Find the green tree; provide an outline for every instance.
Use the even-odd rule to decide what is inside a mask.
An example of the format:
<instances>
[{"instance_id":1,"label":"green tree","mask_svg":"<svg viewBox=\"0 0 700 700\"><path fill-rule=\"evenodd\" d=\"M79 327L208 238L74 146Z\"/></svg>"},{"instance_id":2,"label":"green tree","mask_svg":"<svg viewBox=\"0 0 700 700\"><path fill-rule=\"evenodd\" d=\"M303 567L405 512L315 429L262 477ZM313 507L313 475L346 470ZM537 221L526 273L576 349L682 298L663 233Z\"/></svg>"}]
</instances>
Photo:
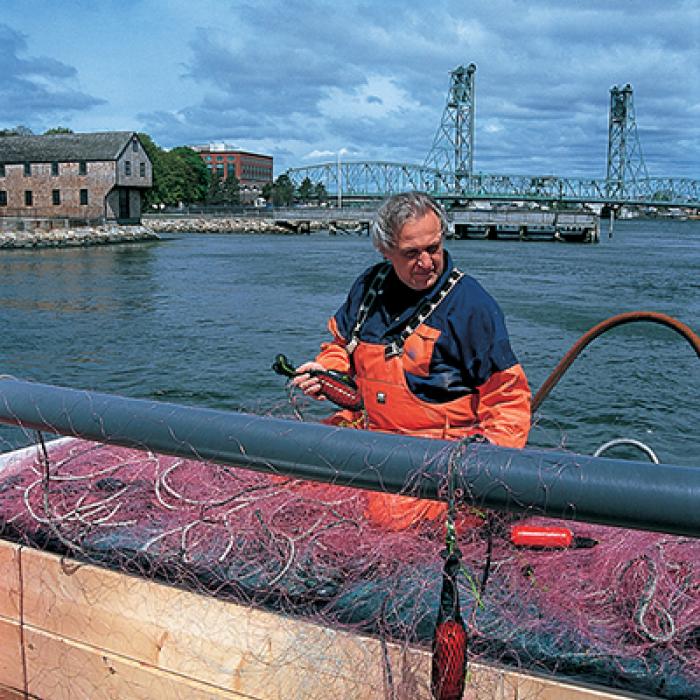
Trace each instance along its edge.
<instances>
[{"instance_id":1,"label":"green tree","mask_svg":"<svg viewBox=\"0 0 700 700\"><path fill-rule=\"evenodd\" d=\"M169 154L177 163L177 169L182 182L182 189L183 201L187 203L198 202L203 202L206 197L209 181L209 173L205 163L193 149L185 146L181 146L172 149Z\"/></svg>"},{"instance_id":2,"label":"green tree","mask_svg":"<svg viewBox=\"0 0 700 700\"><path fill-rule=\"evenodd\" d=\"M140 133L139 137L148 156L151 161L153 169L153 185L144 198L146 206L164 204L170 206L176 206L182 203L203 202L207 196L209 184L209 176L206 166L197 153L188 147L182 146L166 151L155 144L148 134Z\"/></svg>"},{"instance_id":3,"label":"green tree","mask_svg":"<svg viewBox=\"0 0 700 700\"><path fill-rule=\"evenodd\" d=\"M314 186L314 199L320 204L326 202L328 199L328 193L323 183L319 182Z\"/></svg>"},{"instance_id":4,"label":"green tree","mask_svg":"<svg viewBox=\"0 0 700 700\"><path fill-rule=\"evenodd\" d=\"M282 173L275 181L272 187L272 202L274 206L288 206L292 204L294 200L294 185L288 175Z\"/></svg>"},{"instance_id":5,"label":"green tree","mask_svg":"<svg viewBox=\"0 0 700 700\"><path fill-rule=\"evenodd\" d=\"M144 133L139 133L138 136L152 164L152 187L144 194L144 206L158 205L167 203L167 192L165 152L161 148L154 143L150 136Z\"/></svg>"},{"instance_id":6,"label":"green tree","mask_svg":"<svg viewBox=\"0 0 700 700\"><path fill-rule=\"evenodd\" d=\"M19 125L13 128L1 129L0 132L0 137L9 136L29 136L33 135L33 131L29 128L23 125Z\"/></svg>"},{"instance_id":7,"label":"green tree","mask_svg":"<svg viewBox=\"0 0 700 700\"><path fill-rule=\"evenodd\" d=\"M263 186L261 194L264 199L268 202L272 202L273 187L273 183L267 181Z\"/></svg>"},{"instance_id":8,"label":"green tree","mask_svg":"<svg viewBox=\"0 0 700 700\"><path fill-rule=\"evenodd\" d=\"M45 130L44 135L67 134L72 134L74 133L72 129L65 127L60 126Z\"/></svg>"},{"instance_id":9,"label":"green tree","mask_svg":"<svg viewBox=\"0 0 700 700\"><path fill-rule=\"evenodd\" d=\"M235 174L230 172L222 184L222 192L224 203L234 205L240 204L240 183Z\"/></svg>"},{"instance_id":10,"label":"green tree","mask_svg":"<svg viewBox=\"0 0 700 700\"><path fill-rule=\"evenodd\" d=\"M217 170L213 169L210 176L209 185L206 197L206 203L216 205L224 203L223 181Z\"/></svg>"},{"instance_id":11,"label":"green tree","mask_svg":"<svg viewBox=\"0 0 700 700\"><path fill-rule=\"evenodd\" d=\"M673 199L673 194L671 190L658 190L653 193L652 198L655 201L669 201Z\"/></svg>"},{"instance_id":12,"label":"green tree","mask_svg":"<svg viewBox=\"0 0 700 700\"><path fill-rule=\"evenodd\" d=\"M314 187L311 181L307 175L304 179L298 189L298 198L302 203L306 203L310 202L313 196L314 192Z\"/></svg>"}]
</instances>

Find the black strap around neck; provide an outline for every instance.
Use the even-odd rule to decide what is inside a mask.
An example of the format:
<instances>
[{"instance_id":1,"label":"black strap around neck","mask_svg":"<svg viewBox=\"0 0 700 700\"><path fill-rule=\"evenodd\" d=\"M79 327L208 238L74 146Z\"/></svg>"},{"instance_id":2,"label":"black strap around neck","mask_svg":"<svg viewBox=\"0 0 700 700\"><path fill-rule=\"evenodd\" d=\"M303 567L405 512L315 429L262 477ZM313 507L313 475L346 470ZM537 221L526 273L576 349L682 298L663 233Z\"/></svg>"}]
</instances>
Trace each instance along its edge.
<instances>
[{"instance_id":1,"label":"black strap around neck","mask_svg":"<svg viewBox=\"0 0 700 700\"><path fill-rule=\"evenodd\" d=\"M405 343L408 338L434 311L437 307L447 296L461 278L463 277L464 273L455 267L448 276L439 290L436 294L431 295L430 299L422 302L417 308L407 321L403 329L395 340L385 347L385 358L388 359L395 356L401 356Z\"/></svg>"},{"instance_id":2,"label":"black strap around neck","mask_svg":"<svg viewBox=\"0 0 700 700\"><path fill-rule=\"evenodd\" d=\"M391 263L386 261L377 271L360 305L355 323L350 334L350 337L345 349L351 355L359 341L359 333L367 318L369 312L379 294L381 288L391 269Z\"/></svg>"},{"instance_id":3,"label":"black strap around neck","mask_svg":"<svg viewBox=\"0 0 700 700\"><path fill-rule=\"evenodd\" d=\"M409 318L396 339L385 347L385 358L388 359L402 354L405 343L409 336L414 333L418 326L426 320L447 296L464 274L460 269L454 268L444 281L437 293L431 295L429 300L424 300ZM353 353L359 342L359 335L370 311L378 296L383 285L391 270L391 264L387 262L380 267L370 285L359 307L356 321L351 332L349 341L345 348L349 355Z\"/></svg>"}]
</instances>

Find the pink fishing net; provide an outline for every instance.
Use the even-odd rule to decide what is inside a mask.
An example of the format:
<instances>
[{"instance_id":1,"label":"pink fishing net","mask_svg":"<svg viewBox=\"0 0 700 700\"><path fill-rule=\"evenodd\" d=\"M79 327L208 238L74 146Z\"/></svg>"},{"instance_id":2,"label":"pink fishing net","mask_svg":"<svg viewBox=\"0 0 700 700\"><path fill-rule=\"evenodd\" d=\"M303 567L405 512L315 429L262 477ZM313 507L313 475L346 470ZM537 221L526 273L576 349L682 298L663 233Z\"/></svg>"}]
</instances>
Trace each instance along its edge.
<instances>
[{"instance_id":1,"label":"pink fishing net","mask_svg":"<svg viewBox=\"0 0 700 700\"><path fill-rule=\"evenodd\" d=\"M0 534L5 538L210 595L311 620L335 628L356 630L403 645L430 649L441 584L446 525L438 521L399 532L388 532L365 517L365 494L360 490L301 481L209 463L70 439L47 451L35 449L0 471ZM474 511L476 524L457 533L462 559L458 582L463 616L469 628L469 658L501 663L525 670L536 670L664 698L683 699L700 698L700 540L570 522L564 524L578 536L596 540L595 547L542 550L514 547L509 537L513 524L563 525L546 519ZM386 698L418 697L414 679L387 666Z\"/></svg>"}]
</instances>

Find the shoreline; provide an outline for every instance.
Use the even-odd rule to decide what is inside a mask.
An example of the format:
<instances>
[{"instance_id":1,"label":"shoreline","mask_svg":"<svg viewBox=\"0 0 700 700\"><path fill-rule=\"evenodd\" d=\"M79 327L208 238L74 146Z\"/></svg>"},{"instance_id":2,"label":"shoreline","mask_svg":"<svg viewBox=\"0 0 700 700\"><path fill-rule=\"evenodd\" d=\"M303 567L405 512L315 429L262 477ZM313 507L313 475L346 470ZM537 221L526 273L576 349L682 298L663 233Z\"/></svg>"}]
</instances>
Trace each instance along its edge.
<instances>
[{"instance_id":1,"label":"shoreline","mask_svg":"<svg viewBox=\"0 0 700 700\"><path fill-rule=\"evenodd\" d=\"M149 216L144 218L148 227L156 233L202 233L215 234L248 233L299 235L303 232L281 225L270 219L259 217L209 217L203 216L178 218L172 217L159 217ZM327 223L311 221L310 227L311 231L327 228Z\"/></svg>"},{"instance_id":2,"label":"shoreline","mask_svg":"<svg viewBox=\"0 0 700 700\"><path fill-rule=\"evenodd\" d=\"M0 250L82 247L123 243L157 241L162 240L161 234L252 234L308 235L309 233L328 229L328 221L310 221L307 228L296 228L292 225L282 225L270 219L254 217L194 217L180 218L147 216L141 225L106 224L94 226L75 226L67 229L63 224L54 228L14 229L0 229ZM355 233L352 228L342 233Z\"/></svg>"},{"instance_id":3,"label":"shoreline","mask_svg":"<svg viewBox=\"0 0 700 700\"><path fill-rule=\"evenodd\" d=\"M160 236L149 227L141 225L115 225L87 226L68 228L60 228L25 230L0 231L0 250L9 249L66 248L160 240Z\"/></svg>"}]
</instances>

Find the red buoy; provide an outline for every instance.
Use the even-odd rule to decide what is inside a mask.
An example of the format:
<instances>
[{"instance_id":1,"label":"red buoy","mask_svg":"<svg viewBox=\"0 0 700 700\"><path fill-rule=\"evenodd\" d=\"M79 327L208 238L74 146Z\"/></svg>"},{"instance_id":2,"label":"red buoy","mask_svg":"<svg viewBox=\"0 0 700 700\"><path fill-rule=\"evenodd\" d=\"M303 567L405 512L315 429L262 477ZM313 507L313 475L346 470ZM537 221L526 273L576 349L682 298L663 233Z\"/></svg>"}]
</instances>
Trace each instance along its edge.
<instances>
[{"instance_id":1,"label":"red buoy","mask_svg":"<svg viewBox=\"0 0 700 700\"><path fill-rule=\"evenodd\" d=\"M543 549L582 548L589 548L596 545L597 541L590 538L575 536L569 528L560 526L516 525L511 527L510 540L515 546Z\"/></svg>"},{"instance_id":2,"label":"red buoy","mask_svg":"<svg viewBox=\"0 0 700 700\"><path fill-rule=\"evenodd\" d=\"M467 665L467 632L465 624L461 616L456 578L459 567L459 552L456 551L447 556L443 573L441 594L432 647L433 651L431 675L431 689L434 700L461 700L464 694Z\"/></svg>"}]
</instances>

